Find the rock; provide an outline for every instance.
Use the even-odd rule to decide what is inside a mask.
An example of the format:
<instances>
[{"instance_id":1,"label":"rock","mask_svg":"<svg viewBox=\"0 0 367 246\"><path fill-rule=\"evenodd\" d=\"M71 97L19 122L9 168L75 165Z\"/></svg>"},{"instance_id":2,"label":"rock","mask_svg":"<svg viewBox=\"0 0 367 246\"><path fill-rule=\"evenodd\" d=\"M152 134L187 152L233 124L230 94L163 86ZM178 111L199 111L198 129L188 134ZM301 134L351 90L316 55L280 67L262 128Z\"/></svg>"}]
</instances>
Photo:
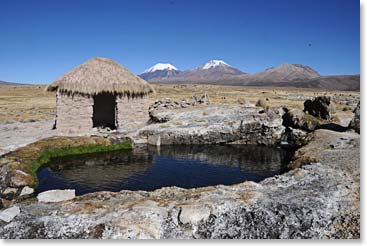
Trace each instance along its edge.
<instances>
[{"instance_id":1,"label":"rock","mask_svg":"<svg viewBox=\"0 0 367 246\"><path fill-rule=\"evenodd\" d=\"M11 188L9 187L7 188L2 192L1 197L2 198L9 200L12 200L15 196L18 190L17 188Z\"/></svg>"},{"instance_id":2,"label":"rock","mask_svg":"<svg viewBox=\"0 0 367 246\"><path fill-rule=\"evenodd\" d=\"M16 170L8 173L8 185L11 187L16 187L16 188L20 187L29 186L33 186L35 185L35 181L33 177L29 174L26 173L20 170Z\"/></svg>"},{"instance_id":3,"label":"rock","mask_svg":"<svg viewBox=\"0 0 367 246\"><path fill-rule=\"evenodd\" d=\"M304 113L302 110L298 109L293 109L286 111L282 118L283 118L283 124L284 126L303 130L309 132L313 131L322 125L322 121L319 119L311 115Z\"/></svg>"},{"instance_id":4,"label":"rock","mask_svg":"<svg viewBox=\"0 0 367 246\"><path fill-rule=\"evenodd\" d=\"M0 206L0 210L2 208L6 208L10 207L11 203L11 201L6 199L1 198L0 201L1 201Z\"/></svg>"},{"instance_id":5,"label":"rock","mask_svg":"<svg viewBox=\"0 0 367 246\"><path fill-rule=\"evenodd\" d=\"M256 107L256 105L247 101L243 104L244 106L245 107L251 108Z\"/></svg>"},{"instance_id":6,"label":"rock","mask_svg":"<svg viewBox=\"0 0 367 246\"><path fill-rule=\"evenodd\" d=\"M349 125L349 127L353 129L357 132L360 133L360 102L358 102L357 106L354 110L354 116L352 120Z\"/></svg>"},{"instance_id":7,"label":"rock","mask_svg":"<svg viewBox=\"0 0 367 246\"><path fill-rule=\"evenodd\" d=\"M37 198L39 202L48 203L52 203L64 201L67 201L75 198L75 190L51 190L43 192L39 194L38 194Z\"/></svg>"},{"instance_id":8,"label":"rock","mask_svg":"<svg viewBox=\"0 0 367 246\"><path fill-rule=\"evenodd\" d=\"M159 114L159 111L170 109L177 109L191 107L198 105L206 105L210 103L210 101L209 97L207 93L203 93L205 94L199 98L194 94L192 98L193 99L185 99L181 101L175 101L169 98L167 98L155 101L149 108L149 115L152 122L162 123L170 120L170 118L164 117L162 117L162 114Z\"/></svg>"},{"instance_id":9,"label":"rock","mask_svg":"<svg viewBox=\"0 0 367 246\"><path fill-rule=\"evenodd\" d=\"M143 191L97 192L77 197L70 203L39 203L35 201L25 201L17 204L22 212L5 226L0 226L0 238L59 238L141 239L145 238L168 239L222 239L226 238L243 239L319 239L332 238L337 239L360 238L360 166L359 159L360 135L353 132L335 132L327 130L316 130L308 144L299 149L297 157L307 156L316 160L308 165L304 165L280 175L268 178L258 183L246 182L229 186L220 185L191 189L168 187L149 192Z\"/></svg>"},{"instance_id":10,"label":"rock","mask_svg":"<svg viewBox=\"0 0 367 246\"><path fill-rule=\"evenodd\" d=\"M309 99L304 102L304 112L305 112L315 117L322 119L327 120L331 119L331 110L330 106L331 98L326 96L321 96L313 99Z\"/></svg>"},{"instance_id":11,"label":"rock","mask_svg":"<svg viewBox=\"0 0 367 246\"><path fill-rule=\"evenodd\" d=\"M20 210L18 206L14 206L9 208L8 208L2 211L0 211L0 220L4 221L4 222L8 223L14 219L18 214L19 216Z\"/></svg>"},{"instance_id":12,"label":"rock","mask_svg":"<svg viewBox=\"0 0 367 246\"><path fill-rule=\"evenodd\" d=\"M23 196L27 196L33 194L34 190L34 189L27 186L25 186L22 190L19 196L21 197Z\"/></svg>"},{"instance_id":13,"label":"rock","mask_svg":"<svg viewBox=\"0 0 367 246\"><path fill-rule=\"evenodd\" d=\"M190 108L183 110L166 110L155 113L155 117L169 119L167 122L160 124L152 124L141 129L139 132L140 137L146 137L150 143L156 145L159 137L161 145L170 144L216 144L223 143L252 144L275 145L279 143L282 134L285 128L282 124L282 117L278 111L269 110L262 112L257 108L246 108L239 106L219 106L209 105L209 106L197 108Z\"/></svg>"},{"instance_id":14,"label":"rock","mask_svg":"<svg viewBox=\"0 0 367 246\"><path fill-rule=\"evenodd\" d=\"M307 144L310 139L306 136L308 136L308 133L307 132L302 130L289 127L285 130L283 137L282 138L282 144L298 148Z\"/></svg>"}]
</instances>

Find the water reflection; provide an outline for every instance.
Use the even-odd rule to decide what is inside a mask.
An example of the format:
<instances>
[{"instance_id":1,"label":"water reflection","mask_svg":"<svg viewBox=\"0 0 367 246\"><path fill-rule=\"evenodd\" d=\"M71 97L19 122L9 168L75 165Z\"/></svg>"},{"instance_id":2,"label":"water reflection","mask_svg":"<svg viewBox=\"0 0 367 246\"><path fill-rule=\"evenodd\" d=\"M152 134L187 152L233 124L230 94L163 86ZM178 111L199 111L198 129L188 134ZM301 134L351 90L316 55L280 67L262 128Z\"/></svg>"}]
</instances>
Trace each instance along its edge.
<instances>
[{"instance_id":1,"label":"water reflection","mask_svg":"<svg viewBox=\"0 0 367 246\"><path fill-rule=\"evenodd\" d=\"M282 173L289 162L292 153L281 149L255 146L232 146L226 145L222 146L214 145L207 146L189 145L178 145L174 146L163 146L159 148L152 146L142 146L131 151L122 151L88 155L72 156L54 159L45 167L38 172L39 185L38 192L53 189L75 189L78 195L102 190L117 191L124 189L135 190L151 190L168 186L177 186L185 188L190 188L221 184L230 185L248 180L259 181L267 177Z\"/></svg>"}]
</instances>

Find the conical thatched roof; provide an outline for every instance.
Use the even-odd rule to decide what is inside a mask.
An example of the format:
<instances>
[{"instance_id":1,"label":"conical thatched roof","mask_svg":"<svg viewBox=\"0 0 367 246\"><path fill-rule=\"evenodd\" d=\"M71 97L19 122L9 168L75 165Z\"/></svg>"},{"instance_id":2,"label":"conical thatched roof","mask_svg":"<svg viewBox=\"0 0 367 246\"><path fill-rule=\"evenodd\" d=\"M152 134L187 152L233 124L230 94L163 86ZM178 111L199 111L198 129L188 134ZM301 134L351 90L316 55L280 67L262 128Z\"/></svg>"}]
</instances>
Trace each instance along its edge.
<instances>
[{"instance_id":1,"label":"conical thatched roof","mask_svg":"<svg viewBox=\"0 0 367 246\"><path fill-rule=\"evenodd\" d=\"M107 92L131 95L144 95L153 92L153 87L144 80L134 74L119 64L109 59L97 57L91 59L75 68L55 81L47 87L47 91L55 91L58 89L65 92L94 95L103 92Z\"/></svg>"}]
</instances>

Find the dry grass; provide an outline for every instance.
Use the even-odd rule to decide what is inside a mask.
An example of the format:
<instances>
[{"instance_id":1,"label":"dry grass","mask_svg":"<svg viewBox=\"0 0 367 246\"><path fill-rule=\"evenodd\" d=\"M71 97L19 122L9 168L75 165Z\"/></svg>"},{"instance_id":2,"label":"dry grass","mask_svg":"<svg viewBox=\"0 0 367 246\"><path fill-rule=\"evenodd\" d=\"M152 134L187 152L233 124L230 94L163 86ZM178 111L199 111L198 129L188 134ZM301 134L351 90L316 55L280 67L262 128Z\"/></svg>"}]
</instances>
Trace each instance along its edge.
<instances>
[{"instance_id":1,"label":"dry grass","mask_svg":"<svg viewBox=\"0 0 367 246\"><path fill-rule=\"evenodd\" d=\"M156 92L150 96L151 103L157 99L168 98L179 100L192 97L195 92L197 96L201 96L206 91L209 95L212 104L220 104L239 105L239 102L250 102L254 104L260 99L265 100L266 104L271 107L286 106L292 108L303 108L304 96L308 97L324 95L331 96L345 96L349 98L359 97L360 92L327 91L307 89L285 88L246 87L234 86L195 85L153 85ZM44 119L52 119L55 114L55 93L48 93L44 91L46 86L30 85L28 86L0 86L0 122L9 121L22 121ZM344 103L336 103L334 106L339 118L351 117L353 108ZM347 106L349 107L348 111L343 111Z\"/></svg>"},{"instance_id":2,"label":"dry grass","mask_svg":"<svg viewBox=\"0 0 367 246\"><path fill-rule=\"evenodd\" d=\"M54 117L55 113L55 104L56 106L55 95L51 93L44 92L45 86L29 85L31 86L0 86L0 122L15 121L23 121L45 119L49 119Z\"/></svg>"},{"instance_id":3,"label":"dry grass","mask_svg":"<svg viewBox=\"0 0 367 246\"><path fill-rule=\"evenodd\" d=\"M47 90L52 91L59 89L67 92L94 95L103 92L107 92L116 93L139 96L149 94L153 92L152 86L142 79L119 64L107 58L96 57L91 59L71 70L48 86Z\"/></svg>"}]
</instances>

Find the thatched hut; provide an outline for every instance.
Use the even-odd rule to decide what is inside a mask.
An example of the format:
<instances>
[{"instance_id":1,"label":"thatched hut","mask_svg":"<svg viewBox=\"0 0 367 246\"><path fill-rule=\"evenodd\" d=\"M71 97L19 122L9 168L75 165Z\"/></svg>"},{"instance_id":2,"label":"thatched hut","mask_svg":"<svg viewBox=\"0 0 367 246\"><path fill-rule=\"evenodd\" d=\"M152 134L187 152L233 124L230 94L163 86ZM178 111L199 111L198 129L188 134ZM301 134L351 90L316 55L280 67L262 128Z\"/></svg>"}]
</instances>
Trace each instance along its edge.
<instances>
[{"instance_id":1,"label":"thatched hut","mask_svg":"<svg viewBox=\"0 0 367 246\"><path fill-rule=\"evenodd\" d=\"M130 131L138 128L145 124L149 120L148 109L148 95L153 92L153 88L148 83L119 64L109 59L97 57L89 60L70 71L55 81L47 87L47 91L56 91L56 119L55 128L64 132L73 133L87 132L94 127L106 127L114 129Z\"/></svg>"}]
</instances>

